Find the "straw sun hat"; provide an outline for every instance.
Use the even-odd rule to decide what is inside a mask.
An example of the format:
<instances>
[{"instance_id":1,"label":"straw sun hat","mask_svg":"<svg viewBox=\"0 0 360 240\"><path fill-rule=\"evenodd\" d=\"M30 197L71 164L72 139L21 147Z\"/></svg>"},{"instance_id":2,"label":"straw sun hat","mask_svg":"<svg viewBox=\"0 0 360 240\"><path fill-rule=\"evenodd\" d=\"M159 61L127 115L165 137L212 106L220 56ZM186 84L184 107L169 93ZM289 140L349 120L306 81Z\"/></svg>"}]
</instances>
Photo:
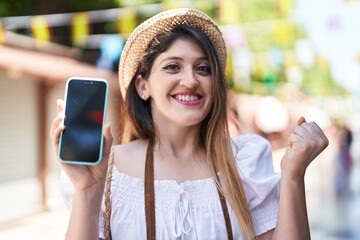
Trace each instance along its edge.
<instances>
[{"instance_id":1,"label":"straw sun hat","mask_svg":"<svg viewBox=\"0 0 360 240\"><path fill-rule=\"evenodd\" d=\"M221 66L225 71L226 63L226 49L224 40L218 26L209 16L202 12L194 9L184 8L180 8L178 9L174 9L161 12L140 24L132 33L127 40L122 53L119 65L119 77L120 89L123 97L125 97L129 84L138 67L141 58L151 41L159 34L170 31L180 25L189 25L203 31L210 39L213 43L218 54Z\"/></svg>"}]
</instances>

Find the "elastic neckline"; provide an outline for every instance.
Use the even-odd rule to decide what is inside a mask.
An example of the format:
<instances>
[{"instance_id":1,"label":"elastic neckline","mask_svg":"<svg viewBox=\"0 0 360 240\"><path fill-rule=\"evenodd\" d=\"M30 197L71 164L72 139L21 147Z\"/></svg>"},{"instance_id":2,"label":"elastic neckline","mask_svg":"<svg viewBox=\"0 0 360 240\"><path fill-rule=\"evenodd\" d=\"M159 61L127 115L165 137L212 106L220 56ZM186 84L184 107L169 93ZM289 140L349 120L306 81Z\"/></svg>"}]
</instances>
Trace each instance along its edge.
<instances>
[{"instance_id":1,"label":"elastic neckline","mask_svg":"<svg viewBox=\"0 0 360 240\"><path fill-rule=\"evenodd\" d=\"M177 188L183 186L195 186L202 185L205 183L214 183L214 181L212 177L207 178L190 180L187 180L180 183L179 184L176 180L168 179L156 179L154 180L154 184L159 185L164 185L171 186L171 185ZM143 184L144 183L144 179L142 178L134 177L123 172L119 171L115 165L113 165L113 173L119 175L128 180Z\"/></svg>"}]
</instances>

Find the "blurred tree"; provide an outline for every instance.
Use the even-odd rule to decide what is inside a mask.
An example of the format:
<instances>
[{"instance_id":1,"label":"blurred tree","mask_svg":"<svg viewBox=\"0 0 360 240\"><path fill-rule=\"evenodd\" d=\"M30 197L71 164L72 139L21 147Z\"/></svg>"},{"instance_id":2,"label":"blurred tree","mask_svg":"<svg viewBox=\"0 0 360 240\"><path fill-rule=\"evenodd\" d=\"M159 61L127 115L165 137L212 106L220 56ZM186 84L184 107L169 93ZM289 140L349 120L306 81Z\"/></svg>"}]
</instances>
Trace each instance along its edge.
<instances>
[{"instance_id":1,"label":"blurred tree","mask_svg":"<svg viewBox=\"0 0 360 240\"><path fill-rule=\"evenodd\" d=\"M161 0L113 0L120 6L136 6L148 4L160 3L164 1Z\"/></svg>"},{"instance_id":2,"label":"blurred tree","mask_svg":"<svg viewBox=\"0 0 360 240\"><path fill-rule=\"evenodd\" d=\"M78 0L74 1L70 0L25 0L27 1L19 0L0 0L0 17L13 16L33 15L72 12L76 12L94 10L113 8L119 7L120 1L116 0L90 0L92 1L84 0Z\"/></svg>"},{"instance_id":3,"label":"blurred tree","mask_svg":"<svg viewBox=\"0 0 360 240\"><path fill-rule=\"evenodd\" d=\"M242 14L242 22L246 23L247 22L253 22L258 21L275 19L279 17L279 15L277 9L277 0L242 0L241 2Z\"/></svg>"},{"instance_id":4,"label":"blurred tree","mask_svg":"<svg viewBox=\"0 0 360 240\"><path fill-rule=\"evenodd\" d=\"M39 0L30 0L26 1L16 0L11 1L5 0L0 0L0 17L12 16L29 15L31 14L31 9L35 9L33 8L38 4Z\"/></svg>"},{"instance_id":5,"label":"blurred tree","mask_svg":"<svg viewBox=\"0 0 360 240\"><path fill-rule=\"evenodd\" d=\"M344 87L335 82L331 75L329 63L324 59L318 57L316 64L312 67L308 69L304 70L304 78L303 82L302 87L303 92L309 95L314 96L331 96L336 95L345 96L349 94Z\"/></svg>"}]
</instances>

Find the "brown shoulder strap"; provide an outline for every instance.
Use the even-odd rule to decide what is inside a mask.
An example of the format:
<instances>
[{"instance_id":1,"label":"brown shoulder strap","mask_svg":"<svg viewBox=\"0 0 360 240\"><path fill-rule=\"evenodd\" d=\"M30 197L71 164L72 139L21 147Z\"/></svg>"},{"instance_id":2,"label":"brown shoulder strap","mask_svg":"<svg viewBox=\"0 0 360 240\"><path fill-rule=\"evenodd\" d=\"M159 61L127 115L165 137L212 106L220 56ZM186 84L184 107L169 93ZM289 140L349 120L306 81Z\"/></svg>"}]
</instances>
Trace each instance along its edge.
<instances>
[{"instance_id":1,"label":"brown shoulder strap","mask_svg":"<svg viewBox=\"0 0 360 240\"><path fill-rule=\"evenodd\" d=\"M224 219L226 227L227 232L228 240L233 240L233 238L231 222L227 206L225 198L222 193L221 193L218 188L218 193L220 200L223 212Z\"/></svg>"},{"instance_id":2,"label":"brown shoulder strap","mask_svg":"<svg viewBox=\"0 0 360 240\"><path fill-rule=\"evenodd\" d=\"M105 239L107 240L111 240L110 218L111 216L111 200L110 196L111 192L111 186L112 172L112 168L114 160L114 152L112 147L111 149L108 165L107 174L105 182Z\"/></svg>"},{"instance_id":3,"label":"brown shoulder strap","mask_svg":"<svg viewBox=\"0 0 360 240\"><path fill-rule=\"evenodd\" d=\"M153 146L153 142L151 138L149 140L146 156L145 169L144 186L145 206L146 222L147 236L147 240L154 240L156 239L155 208L155 204L154 181L154 169Z\"/></svg>"}]
</instances>

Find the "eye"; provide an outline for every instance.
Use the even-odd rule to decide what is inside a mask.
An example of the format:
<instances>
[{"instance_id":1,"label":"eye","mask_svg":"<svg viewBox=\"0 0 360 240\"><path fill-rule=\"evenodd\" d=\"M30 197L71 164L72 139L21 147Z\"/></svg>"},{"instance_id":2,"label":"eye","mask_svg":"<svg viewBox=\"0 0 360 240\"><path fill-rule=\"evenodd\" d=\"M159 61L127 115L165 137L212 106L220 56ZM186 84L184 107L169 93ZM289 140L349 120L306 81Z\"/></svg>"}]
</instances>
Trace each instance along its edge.
<instances>
[{"instance_id":1,"label":"eye","mask_svg":"<svg viewBox=\"0 0 360 240\"><path fill-rule=\"evenodd\" d=\"M205 65L200 65L202 66L198 66L196 69L197 72L202 75L207 75L211 74L211 68Z\"/></svg>"},{"instance_id":2,"label":"eye","mask_svg":"<svg viewBox=\"0 0 360 240\"><path fill-rule=\"evenodd\" d=\"M176 64L169 64L161 68L164 70L172 72L177 72L179 70L179 66Z\"/></svg>"}]
</instances>

